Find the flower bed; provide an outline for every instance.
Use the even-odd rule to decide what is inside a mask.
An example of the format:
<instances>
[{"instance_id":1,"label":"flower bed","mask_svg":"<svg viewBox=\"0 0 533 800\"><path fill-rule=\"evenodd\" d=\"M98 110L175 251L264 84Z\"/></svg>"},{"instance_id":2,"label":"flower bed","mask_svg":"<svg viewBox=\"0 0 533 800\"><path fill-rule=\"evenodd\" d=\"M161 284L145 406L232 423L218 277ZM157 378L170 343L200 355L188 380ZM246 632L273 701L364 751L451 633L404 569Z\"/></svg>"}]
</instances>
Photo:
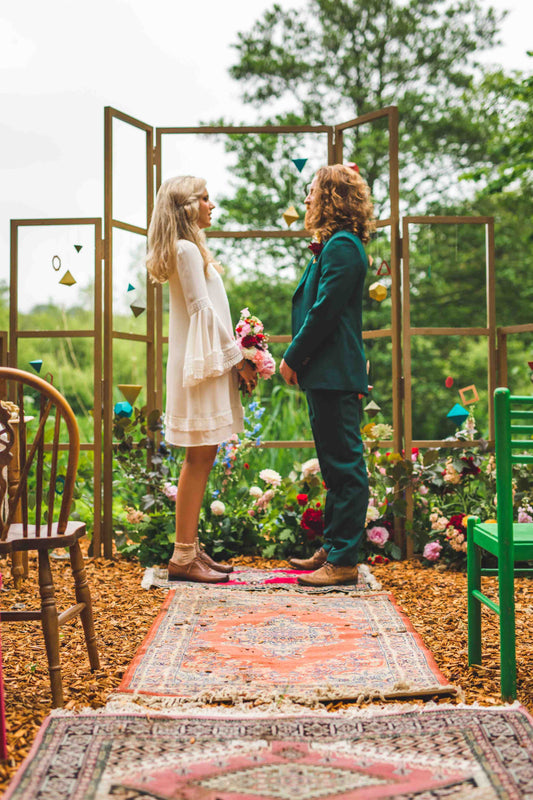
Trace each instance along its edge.
<instances>
[{"instance_id":1,"label":"flower bed","mask_svg":"<svg viewBox=\"0 0 533 800\"><path fill-rule=\"evenodd\" d=\"M405 520L408 534L413 536L415 548L426 563L442 562L461 568L466 561L466 518L472 514L486 521L496 517L494 455L473 446L476 425L472 411L462 430L456 436L464 441L464 447L429 449L423 453L414 448L410 456L381 450L378 443L391 437L391 426L372 422L361 429L366 442L370 495L362 557L374 565L400 559L402 552L394 540L394 518L406 518L407 506L406 493L413 492L413 520ZM291 555L309 556L322 542L326 490L316 457L297 464L285 475L264 466L265 452L259 447L264 409L255 400L247 405L245 434L233 437L219 447L200 516L199 533L202 543L216 559L244 555L259 555L265 558L285 559ZM122 532L116 537L119 551L139 558L142 564L164 563L170 556L175 535L175 496L182 456L181 451L154 443L163 425L156 411L146 418L143 410L135 409L132 419L115 418L116 493L115 526ZM516 472L514 496L517 520L533 520L533 469L524 466Z\"/></svg>"}]
</instances>

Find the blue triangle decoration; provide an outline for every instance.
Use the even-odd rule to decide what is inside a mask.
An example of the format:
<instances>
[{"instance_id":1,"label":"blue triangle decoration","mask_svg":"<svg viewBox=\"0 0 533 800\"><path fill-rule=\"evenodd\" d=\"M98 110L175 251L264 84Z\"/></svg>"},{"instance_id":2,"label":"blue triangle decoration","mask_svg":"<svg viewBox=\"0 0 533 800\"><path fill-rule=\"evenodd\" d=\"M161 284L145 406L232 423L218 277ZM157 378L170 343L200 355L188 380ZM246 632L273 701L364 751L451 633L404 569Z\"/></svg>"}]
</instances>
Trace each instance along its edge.
<instances>
[{"instance_id":1,"label":"blue triangle decoration","mask_svg":"<svg viewBox=\"0 0 533 800\"><path fill-rule=\"evenodd\" d=\"M451 410L447 413L447 418L451 419L458 427L469 417L469 413L464 407L459 404L455 404Z\"/></svg>"},{"instance_id":2,"label":"blue triangle decoration","mask_svg":"<svg viewBox=\"0 0 533 800\"><path fill-rule=\"evenodd\" d=\"M306 158L295 158L297 159L292 159L293 162L296 167L300 173L301 173L308 159Z\"/></svg>"},{"instance_id":3,"label":"blue triangle decoration","mask_svg":"<svg viewBox=\"0 0 533 800\"><path fill-rule=\"evenodd\" d=\"M39 359L31 361L29 363L36 371L40 373L43 364L43 360L42 359Z\"/></svg>"},{"instance_id":4,"label":"blue triangle decoration","mask_svg":"<svg viewBox=\"0 0 533 800\"><path fill-rule=\"evenodd\" d=\"M128 285L127 292L134 291L135 289L135 288L130 282Z\"/></svg>"}]
</instances>

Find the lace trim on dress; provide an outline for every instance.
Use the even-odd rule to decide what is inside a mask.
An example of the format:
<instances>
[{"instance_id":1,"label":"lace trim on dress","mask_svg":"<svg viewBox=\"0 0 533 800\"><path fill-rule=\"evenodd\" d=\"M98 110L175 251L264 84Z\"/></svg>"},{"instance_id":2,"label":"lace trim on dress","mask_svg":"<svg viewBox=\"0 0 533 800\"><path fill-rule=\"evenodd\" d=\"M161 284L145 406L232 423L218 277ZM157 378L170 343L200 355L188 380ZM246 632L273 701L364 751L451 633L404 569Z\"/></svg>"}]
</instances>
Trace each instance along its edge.
<instances>
[{"instance_id":1,"label":"lace trim on dress","mask_svg":"<svg viewBox=\"0 0 533 800\"><path fill-rule=\"evenodd\" d=\"M185 351L183 374L183 387L189 387L194 386L206 379L220 376L229 371L232 366L240 362L242 358L240 349L233 338L232 332L227 331L220 322L212 306L201 299L190 305L202 304L201 308L191 316Z\"/></svg>"},{"instance_id":2,"label":"lace trim on dress","mask_svg":"<svg viewBox=\"0 0 533 800\"><path fill-rule=\"evenodd\" d=\"M192 431L211 431L234 423L241 420L243 415L242 408L240 404L231 408L231 410L207 417L180 417L164 414L164 424L167 431L181 431L185 432Z\"/></svg>"},{"instance_id":3,"label":"lace trim on dress","mask_svg":"<svg viewBox=\"0 0 533 800\"><path fill-rule=\"evenodd\" d=\"M237 354L232 346L224 351L214 352L205 357L200 357L186 356L184 364L184 379L183 383L184 387L193 386L207 378L219 377L229 371L230 368L242 360L242 356L239 350Z\"/></svg>"},{"instance_id":4,"label":"lace trim on dress","mask_svg":"<svg viewBox=\"0 0 533 800\"><path fill-rule=\"evenodd\" d=\"M187 309L190 316L197 313L205 308L212 307L212 304L209 298L207 296L193 301L188 305Z\"/></svg>"}]
</instances>

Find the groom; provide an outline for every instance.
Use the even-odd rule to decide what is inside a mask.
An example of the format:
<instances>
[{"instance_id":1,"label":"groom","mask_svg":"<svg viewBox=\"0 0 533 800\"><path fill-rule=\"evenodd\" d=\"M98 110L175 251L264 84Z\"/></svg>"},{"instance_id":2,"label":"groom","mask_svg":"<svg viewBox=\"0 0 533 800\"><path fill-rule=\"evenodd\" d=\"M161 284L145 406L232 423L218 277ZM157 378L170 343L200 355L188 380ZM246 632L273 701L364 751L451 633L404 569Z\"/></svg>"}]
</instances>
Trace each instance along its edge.
<instances>
[{"instance_id":1,"label":"groom","mask_svg":"<svg viewBox=\"0 0 533 800\"><path fill-rule=\"evenodd\" d=\"M292 324L292 340L280 365L280 372L287 384L300 386L306 394L312 431L323 478L327 488L325 511L324 546L308 559L290 559L292 566L315 571L298 579L302 585L327 586L356 582L359 546L364 532L369 495L367 474L360 431L361 399L368 391L366 363L362 337L362 295L368 263L363 244L368 242L374 229L372 204L368 187L356 169L338 164L319 169L312 182L306 200L305 226L315 237L309 248L316 254L308 265L293 297Z\"/></svg>"}]
</instances>

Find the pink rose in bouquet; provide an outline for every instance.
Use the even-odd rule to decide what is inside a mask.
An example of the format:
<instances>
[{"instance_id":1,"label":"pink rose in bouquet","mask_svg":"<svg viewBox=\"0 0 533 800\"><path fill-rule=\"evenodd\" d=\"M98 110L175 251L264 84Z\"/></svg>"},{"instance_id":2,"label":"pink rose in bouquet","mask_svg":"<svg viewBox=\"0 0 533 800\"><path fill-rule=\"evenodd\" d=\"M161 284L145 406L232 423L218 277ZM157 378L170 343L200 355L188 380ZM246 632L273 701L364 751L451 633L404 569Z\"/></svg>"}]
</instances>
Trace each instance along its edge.
<instances>
[{"instance_id":1,"label":"pink rose in bouquet","mask_svg":"<svg viewBox=\"0 0 533 800\"><path fill-rule=\"evenodd\" d=\"M271 354L268 349L268 337L264 332L264 326L260 319L250 314L249 308L241 309L241 315L235 329L236 335L236 340L241 350L243 357L254 365L260 378L267 379L271 377L275 371L275 362Z\"/></svg>"}]
</instances>

